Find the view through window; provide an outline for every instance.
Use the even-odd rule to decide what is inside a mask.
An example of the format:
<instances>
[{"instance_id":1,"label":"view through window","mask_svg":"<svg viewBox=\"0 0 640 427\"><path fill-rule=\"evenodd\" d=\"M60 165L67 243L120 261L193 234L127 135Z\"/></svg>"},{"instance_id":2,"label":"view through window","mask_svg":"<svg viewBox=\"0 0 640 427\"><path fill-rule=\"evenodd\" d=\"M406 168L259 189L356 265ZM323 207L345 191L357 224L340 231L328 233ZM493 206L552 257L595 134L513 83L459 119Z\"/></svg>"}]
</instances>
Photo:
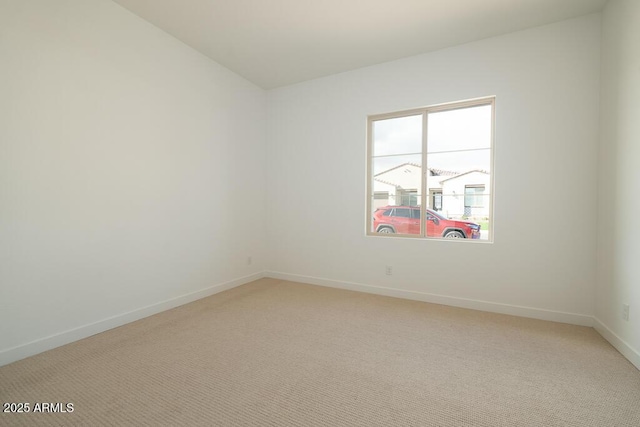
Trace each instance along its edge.
<instances>
[{"instance_id":1,"label":"view through window","mask_svg":"<svg viewBox=\"0 0 640 427\"><path fill-rule=\"evenodd\" d=\"M491 97L368 117L368 234L492 241L492 159L495 98Z\"/></svg>"}]
</instances>

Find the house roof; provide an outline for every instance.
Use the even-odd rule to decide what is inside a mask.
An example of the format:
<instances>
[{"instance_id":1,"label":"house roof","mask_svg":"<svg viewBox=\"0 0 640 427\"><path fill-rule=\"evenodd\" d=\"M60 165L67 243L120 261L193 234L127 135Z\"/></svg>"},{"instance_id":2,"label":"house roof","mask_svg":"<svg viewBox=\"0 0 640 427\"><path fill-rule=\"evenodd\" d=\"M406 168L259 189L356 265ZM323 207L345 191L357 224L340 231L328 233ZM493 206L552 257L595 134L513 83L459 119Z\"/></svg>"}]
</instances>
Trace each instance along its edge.
<instances>
[{"instance_id":1,"label":"house roof","mask_svg":"<svg viewBox=\"0 0 640 427\"><path fill-rule=\"evenodd\" d=\"M440 181L440 183L443 183L450 180L456 179L465 175L472 173L478 173L489 174L489 172L484 170L476 169L474 170L472 170L462 173Z\"/></svg>"},{"instance_id":2,"label":"house roof","mask_svg":"<svg viewBox=\"0 0 640 427\"><path fill-rule=\"evenodd\" d=\"M420 181L420 175L422 168L420 164L409 162L404 163L374 175L374 180L381 183L398 187L404 184L400 182L404 181L405 186L407 183L405 180L399 177L397 173L395 175L390 173L402 168L412 168L413 170L408 172L416 172L414 181L410 181L415 185L418 185ZM461 175L457 172L433 168L428 168L431 177L448 176L454 177ZM388 174L390 179L386 178Z\"/></svg>"},{"instance_id":3,"label":"house roof","mask_svg":"<svg viewBox=\"0 0 640 427\"><path fill-rule=\"evenodd\" d=\"M449 171L441 169L433 168L427 168L432 174L432 176L452 176L459 175L459 173L454 171ZM421 165L411 162L404 163L374 175L374 179L379 176L400 168L403 167L410 166L415 167L421 169Z\"/></svg>"}]
</instances>

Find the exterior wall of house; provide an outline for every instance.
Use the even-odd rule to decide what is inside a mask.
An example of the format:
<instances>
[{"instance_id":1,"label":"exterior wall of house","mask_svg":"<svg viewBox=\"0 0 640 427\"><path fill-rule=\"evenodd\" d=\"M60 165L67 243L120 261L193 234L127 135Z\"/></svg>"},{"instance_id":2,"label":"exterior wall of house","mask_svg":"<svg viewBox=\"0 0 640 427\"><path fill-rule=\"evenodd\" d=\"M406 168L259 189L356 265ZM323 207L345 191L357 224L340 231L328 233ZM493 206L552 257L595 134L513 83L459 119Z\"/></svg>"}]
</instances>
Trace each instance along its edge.
<instances>
[{"instance_id":1,"label":"exterior wall of house","mask_svg":"<svg viewBox=\"0 0 640 427\"><path fill-rule=\"evenodd\" d=\"M406 190L416 190L420 194L421 184L421 167L410 164L407 164L393 169L376 176L375 180L389 183Z\"/></svg>"},{"instance_id":2,"label":"exterior wall of house","mask_svg":"<svg viewBox=\"0 0 640 427\"><path fill-rule=\"evenodd\" d=\"M447 179L442 182L443 198L443 208L441 213L450 218L454 218L469 217L473 218L482 217L488 217L490 213L490 174L479 172L471 172L455 177ZM466 187L471 186L477 186L480 185L484 186L484 194L482 207L467 207L465 201Z\"/></svg>"},{"instance_id":3,"label":"exterior wall of house","mask_svg":"<svg viewBox=\"0 0 640 427\"><path fill-rule=\"evenodd\" d=\"M427 175L427 206L433 209L433 201L431 197L432 190L442 190L442 205L438 212L450 218L473 217L487 218L490 214L490 174L477 171L461 173L457 176L443 175ZM408 192L416 191L417 205L421 204L421 167L411 164L407 164L376 175L373 187L374 192L385 192L390 196L386 199L375 198L373 204L374 209L380 206L410 204L407 197L401 197ZM485 189L482 208L476 206L470 208L465 206L465 187L470 186L479 186L481 184Z\"/></svg>"},{"instance_id":4,"label":"exterior wall of house","mask_svg":"<svg viewBox=\"0 0 640 427\"><path fill-rule=\"evenodd\" d=\"M374 181L373 189L374 193L386 193L388 198L374 198L372 206L373 211L378 208L383 206L390 205L395 205L397 200L396 193L397 188L396 186L378 181Z\"/></svg>"}]
</instances>

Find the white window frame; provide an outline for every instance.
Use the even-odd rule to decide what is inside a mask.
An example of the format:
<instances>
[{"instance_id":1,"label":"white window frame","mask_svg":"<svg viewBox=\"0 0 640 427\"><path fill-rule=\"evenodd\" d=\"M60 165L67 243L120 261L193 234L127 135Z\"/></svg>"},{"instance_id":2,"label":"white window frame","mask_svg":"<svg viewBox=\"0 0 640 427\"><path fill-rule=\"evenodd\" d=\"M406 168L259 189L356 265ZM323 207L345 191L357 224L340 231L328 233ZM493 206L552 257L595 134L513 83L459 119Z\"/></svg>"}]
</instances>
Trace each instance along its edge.
<instances>
[{"instance_id":1,"label":"white window frame","mask_svg":"<svg viewBox=\"0 0 640 427\"><path fill-rule=\"evenodd\" d=\"M495 167L494 163L495 153L495 122L496 110L495 106L496 96L490 96L473 99L453 102L413 109L381 114L369 115L367 119L367 140L366 195L366 235L385 238L406 238L443 241L458 241L480 243L494 243L494 185ZM373 168L373 123L380 120L399 118L410 116L422 115L422 163L421 218L426 218L426 210L429 194L427 186L428 144L428 114L438 112L481 106L491 105L491 112L490 160L489 205L489 234L487 240L475 239L450 239L431 237L426 236L425 221L421 219L420 234L393 234L379 233L372 230L373 220L373 183L374 179Z\"/></svg>"}]
</instances>

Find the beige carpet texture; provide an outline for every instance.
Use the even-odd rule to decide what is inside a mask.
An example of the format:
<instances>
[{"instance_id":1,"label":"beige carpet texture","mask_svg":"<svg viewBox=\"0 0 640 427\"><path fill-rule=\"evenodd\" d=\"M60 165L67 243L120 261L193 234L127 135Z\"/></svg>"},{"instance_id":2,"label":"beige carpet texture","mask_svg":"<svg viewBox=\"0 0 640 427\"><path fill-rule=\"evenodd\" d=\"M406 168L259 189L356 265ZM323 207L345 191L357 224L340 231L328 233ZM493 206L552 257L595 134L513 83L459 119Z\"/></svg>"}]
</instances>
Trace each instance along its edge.
<instances>
[{"instance_id":1,"label":"beige carpet texture","mask_svg":"<svg viewBox=\"0 0 640 427\"><path fill-rule=\"evenodd\" d=\"M50 403L73 404L73 413L0 413L0 426L493 426L640 426L640 372L591 328L515 317L270 279L263 279L162 313L0 368L0 401L4 403Z\"/></svg>"}]
</instances>

